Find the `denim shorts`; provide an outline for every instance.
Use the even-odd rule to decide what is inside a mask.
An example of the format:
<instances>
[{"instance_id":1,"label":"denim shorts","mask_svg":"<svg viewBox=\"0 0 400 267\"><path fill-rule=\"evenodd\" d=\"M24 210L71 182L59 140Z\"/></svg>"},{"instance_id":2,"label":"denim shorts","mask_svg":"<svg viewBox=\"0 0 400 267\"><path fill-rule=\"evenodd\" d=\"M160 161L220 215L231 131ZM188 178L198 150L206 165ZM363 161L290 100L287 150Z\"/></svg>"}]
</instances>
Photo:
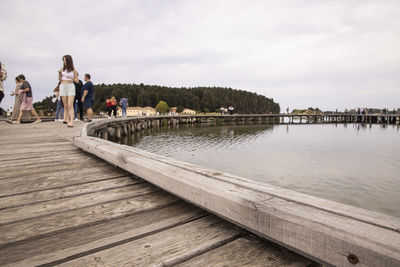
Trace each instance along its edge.
<instances>
[{"instance_id":1,"label":"denim shorts","mask_svg":"<svg viewBox=\"0 0 400 267\"><path fill-rule=\"evenodd\" d=\"M86 96L84 103L86 108L87 109L92 108L94 104L95 100L94 97L87 98Z\"/></svg>"},{"instance_id":2,"label":"denim shorts","mask_svg":"<svg viewBox=\"0 0 400 267\"><path fill-rule=\"evenodd\" d=\"M75 85L72 83L61 83L60 85L59 92L60 96L75 96Z\"/></svg>"}]
</instances>

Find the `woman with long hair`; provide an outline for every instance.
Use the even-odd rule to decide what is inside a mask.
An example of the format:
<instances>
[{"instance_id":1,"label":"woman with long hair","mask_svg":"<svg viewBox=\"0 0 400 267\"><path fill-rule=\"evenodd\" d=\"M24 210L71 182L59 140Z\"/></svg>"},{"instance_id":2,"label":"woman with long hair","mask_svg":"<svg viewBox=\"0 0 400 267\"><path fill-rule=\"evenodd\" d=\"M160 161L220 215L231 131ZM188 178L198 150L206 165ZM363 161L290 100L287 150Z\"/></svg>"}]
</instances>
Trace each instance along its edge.
<instances>
[{"instance_id":1,"label":"woman with long hair","mask_svg":"<svg viewBox=\"0 0 400 267\"><path fill-rule=\"evenodd\" d=\"M79 83L77 71L74 67L72 58L69 54L62 57L63 63L63 67L59 70L59 74L60 86L59 93L63 103L64 107L64 120L68 125L68 127L73 127L74 113L74 109L75 87L74 82Z\"/></svg>"}]
</instances>

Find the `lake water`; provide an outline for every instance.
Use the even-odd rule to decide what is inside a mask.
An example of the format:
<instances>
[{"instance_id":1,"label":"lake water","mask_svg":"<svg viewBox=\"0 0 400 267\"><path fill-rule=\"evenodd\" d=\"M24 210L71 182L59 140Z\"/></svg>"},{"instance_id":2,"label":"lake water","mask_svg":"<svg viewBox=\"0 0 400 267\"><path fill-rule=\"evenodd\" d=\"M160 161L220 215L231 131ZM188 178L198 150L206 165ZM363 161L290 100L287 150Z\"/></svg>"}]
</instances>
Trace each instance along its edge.
<instances>
[{"instance_id":1,"label":"lake water","mask_svg":"<svg viewBox=\"0 0 400 267\"><path fill-rule=\"evenodd\" d=\"M166 156L266 183L379 212L400 217L400 127L393 126L349 124L345 125L322 124L318 125L249 125L197 126L181 125L177 128L148 130L130 142L135 147Z\"/></svg>"}]
</instances>

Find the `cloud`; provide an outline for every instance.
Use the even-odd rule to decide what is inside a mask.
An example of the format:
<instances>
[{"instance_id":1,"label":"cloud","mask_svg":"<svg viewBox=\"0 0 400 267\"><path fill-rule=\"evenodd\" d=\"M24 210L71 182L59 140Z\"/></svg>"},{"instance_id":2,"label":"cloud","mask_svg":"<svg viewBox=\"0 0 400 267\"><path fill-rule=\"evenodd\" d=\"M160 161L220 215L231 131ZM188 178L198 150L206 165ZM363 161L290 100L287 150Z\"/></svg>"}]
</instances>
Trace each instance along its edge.
<instances>
[{"instance_id":1,"label":"cloud","mask_svg":"<svg viewBox=\"0 0 400 267\"><path fill-rule=\"evenodd\" d=\"M0 18L1 61L5 63L11 77L6 83L7 90L13 88L13 77L20 73L26 74L32 84L36 100L49 95L57 82L57 70L61 64L61 57L65 54L72 54L79 73L91 73L95 83L141 82L171 86L224 86L252 91L272 97L282 105L297 108L312 106L324 109L349 108L356 106L397 107L400 96L400 54L397 49L400 45L400 2L371 0L363 1L322 1L312 0L282 1L256 1L222 0L208 1L181 0L163 1L159 0L139 1L20 1L2 0L0 6L3 14ZM11 106L13 99L8 96L2 103L3 108Z\"/></svg>"}]
</instances>

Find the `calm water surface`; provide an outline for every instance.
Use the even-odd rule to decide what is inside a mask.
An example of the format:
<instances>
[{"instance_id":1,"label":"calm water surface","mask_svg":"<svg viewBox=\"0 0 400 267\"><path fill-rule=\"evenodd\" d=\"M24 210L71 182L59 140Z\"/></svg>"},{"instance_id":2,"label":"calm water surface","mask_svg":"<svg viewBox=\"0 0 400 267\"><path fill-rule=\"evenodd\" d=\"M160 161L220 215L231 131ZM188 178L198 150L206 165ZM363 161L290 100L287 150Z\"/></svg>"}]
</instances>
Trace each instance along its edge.
<instances>
[{"instance_id":1,"label":"calm water surface","mask_svg":"<svg viewBox=\"0 0 400 267\"><path fill-rule=\"evenodd\" d=\"M255 180L336 201L400 217L400 128L396 126L367 125L363 126L358 124L336 125L247 125L195 126L180 125L178 128L151 130L137 136L131 144L141 149Z\"/></svg>"}]
</instances>

